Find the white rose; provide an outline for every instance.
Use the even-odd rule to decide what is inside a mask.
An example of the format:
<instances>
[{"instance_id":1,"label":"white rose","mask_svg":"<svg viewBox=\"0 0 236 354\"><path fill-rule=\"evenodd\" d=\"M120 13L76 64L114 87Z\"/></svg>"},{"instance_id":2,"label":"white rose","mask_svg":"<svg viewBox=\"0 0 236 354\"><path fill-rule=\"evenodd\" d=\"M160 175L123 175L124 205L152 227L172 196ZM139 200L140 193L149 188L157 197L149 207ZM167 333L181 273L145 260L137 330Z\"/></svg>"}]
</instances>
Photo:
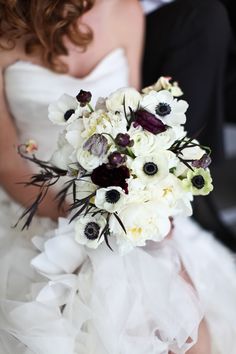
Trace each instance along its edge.
<instances>
[{"instance_id":1,"label":"white rose","mask_svg":"<svg viewBox=\"0 0 236 354\"><path fill-rule=\"evenodd\" d=\"M106 106L108 110L108 111L114 112L124 112L124 103L127 114L129 114L129 108L130 108L134 111L138 110L139 104L140 100L141 102L141 95L138 91L133 88L121 88L116 91L109 96L106 101Z\"/></svg>"}]
</instances>

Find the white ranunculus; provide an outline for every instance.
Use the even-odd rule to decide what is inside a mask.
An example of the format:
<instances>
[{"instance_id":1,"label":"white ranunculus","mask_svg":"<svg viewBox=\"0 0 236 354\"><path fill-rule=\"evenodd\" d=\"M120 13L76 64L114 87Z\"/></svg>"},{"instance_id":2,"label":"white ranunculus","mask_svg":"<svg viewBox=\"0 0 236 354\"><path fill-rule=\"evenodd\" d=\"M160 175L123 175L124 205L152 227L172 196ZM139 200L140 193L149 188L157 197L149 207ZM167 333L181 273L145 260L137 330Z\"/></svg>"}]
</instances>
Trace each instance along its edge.
<instances>
[{"instance_id":1,"label":"white ranunculus","mask_svg":"<svg viewBox=\"0 0 236 354\"><path fill-rule=\"evenodd\" d=\"M90 248L95 249L104 241L104 237L101 234L103 230L106 225L106 220L102 215L98 214L94 216L88 215L84 216L80 216L75 222L75 241L82 245L85 245Z\"/></svg>"},{"instance_id":2,"label":"white ranunculus","mask_svg":"<svg viewBox=\"0 0 236 354\"><path fill-rule=\"evenodd\" d=\"M151 155L144 156L140 156L134 159L131 166L132 174L136 176L145 184L153 183L157 183L168 175L169 171L169 163L163 151L159 151L158 153Z\"/></svg>"},{"instance_id":3,"label":"white ranunculus","mask_svg":"<svg viewBox=\"0 0 236 354\"><path fill-rule=\"evenodd\" d=\"M135 111L137 110L139 106L139 102L141 101L141 95L138 91L133 88L121 88L116 91L109 96L106 101L106 106L108 110L114 113L116 112L120 112L124 113L124 103L127 114L129 114L129 108L133 110L131 111Z\"/></svg>"},{"instance_id":4,"label":"white ranunculus","mask_svg":"<svg viewBox=\"0 0 236 354\"><path fill-rule=\"evenodd\" d=\"M77 152L77 160L79 163L86 171L91 172L96 168L108 160L106 156L103 156L99 157L92 154L88 151L83 149L84 148L80 148Z\"/></svg>"},{"instance_id":5,"label":"white ranunculus","mask_svg":"<svg viewBox=\"0 0 236 354\"><path fill-rule=\"evenodd\" d=\"M50 104L48 110L48 116L51 121L55 124L62 125L67 125L71 123L78 118L81 114L81 110L78 108L79 106L77 99L69 95L65 94L63 94L57 101Z\"/></svg>"},{"instance_id":6,"label":"white ranunculus","mask_svg":"<svg viewBox=\"0 0 236 354\"><path fill-rule=\"evenodd\" d=\"M121 187L116 187L112 186L110 187L97 189L94 203L95 203L96 207L99 209L105 210L111 213L117 212L118 211L123 207L125 202L126 196Z\"/></svg>"},{"instance_id":7,"label":"white ranunculus","mask_svg":"<svg viewBox=\"0 0 236 354\"><path fill-rule=\"evenodd\" d=\"M118 133L126 133L127 131L127 123L125 118L123 114L115 114L111 112L105 112L101 110L98 110L98 111L91 113L89 117L83 117L83 120L85 128L84 132L82 133L82 137L86 139L97 133L98 134L104 134L102 133L110 134L114 139ZM106 134L106 138L108 139L109 138Z\"/></svg>"},{"instance_id":8,"label":"white ranunculus","mask_svg":"<svg viewBox=\"0 0 236 354\"><path fill-rule=\"evenodd\" d=\"M185 113L188 107L187 101L174 99L174 98L170 92L166 90L163 90L158 92L152 91L148 94L144 96L141 102L141 107L146 110L155 115L165 124L172 127L186 123L186 117Z\"/></svg>"},{"instance_id":9,"label":"white ranunculus","mask_svg":"<svg viewBox=\"0 0 236 354\"><path fill-rule=\"evenodd\" d=\"M111 217L110 222L110 229L112 233L116 236L118 245L121 253L124 254L130 251L136 246L144 246L147 240L162 241L163 239L168 233L170 229L170 223L169 216L164 204L157 204L150 202L142 203L144 204L139 203L127 204L118 214L126 230L126 234L114 216Z\"/></svg>"},{"instance_id":10,"label":"white ranunculus","mask_svg":"<svg viewBox=\"0 0 236 354\"><path fill-rule=\"evenodd\" d=\"M157 140L155 135L139 127L141 129L136 129L136 133L135 131L131 136L131 138L134 142L134 144L131 148L131 149L135 156L140 156L147 155L155 153L158 148Z\"/></svg>"}]
</instances>

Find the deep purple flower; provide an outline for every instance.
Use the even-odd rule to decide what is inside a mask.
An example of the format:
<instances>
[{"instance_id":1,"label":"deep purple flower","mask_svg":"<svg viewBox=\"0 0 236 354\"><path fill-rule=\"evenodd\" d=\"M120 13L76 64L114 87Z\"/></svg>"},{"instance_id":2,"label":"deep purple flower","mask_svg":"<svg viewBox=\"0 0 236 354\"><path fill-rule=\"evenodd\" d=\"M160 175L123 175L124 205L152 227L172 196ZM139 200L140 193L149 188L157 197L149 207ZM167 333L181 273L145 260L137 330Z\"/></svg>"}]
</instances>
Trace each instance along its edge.
<instances>
[{"instance_id":1,"label":"deep purple flower","mask_svg":"<svg viewBox=\"0 0 236 354\"><path fill-rule=\"evenodd\" d=\"M208 154L204 154L199 160L196 160L192 162L192 166L196 168L202 168L206 169L211 163L211 159L209 155Z\"/></svg>"},{"instance_id":2,"label":"deep purple flower","mask_svg":"<svg viewBox=\"0 0 236 354\"><path fill-rule=\"evenodd\" d=\"M123 165L119 167L112 167L107 164L102 164L102 165L98 167L92 172L91 177L92 182L97 185L104 188L112 186L118 186L122 188L127 194L128 192L128 185L126 181L126 179L130 177L129 169L125 166Z\"/></svg>"},{"instance_id":3,"label":"deep purple flower","mask_svg":"<svg viewBox=\"0 0 236 354\"><path fill-rule=\"evenodd\" d=\"M123 155L123 157L120 153L116 151L112 153L111 153L108 158L110 164L117 167L120 166L126 162L127 158L127 157Z\"/></svg>"},{"instance_id":4,"label":"deep purple flower","mask_svg":"<svg viewBox=\"0 0 236 354\"><path fill-rule=\"evenodd\" d=\"M78 101L79 102L81 107L84 107L85 106L91 101L92 95L89 91L80 90L79 94L76 97Z\"/></svg>"},{"instance_id":5,"label":"deep purple flower","mask_svg":"<svg viewBox=\"0 0 236 354\"><path fill-rule=\"evenodd\" d=\"M165 131L166 131L166 127L161 120L159 120L156 116L149 112L144 110L139 110L134 113L135 116L134 127L140 126L144 129L156 135Z\"/></svg>"},{"instance_id":6,"label":"deep purple flower","mask_svg":"<svg viewBox=\"0 0 236 354\"><path fill-rule=\"evenodd\" d=\"M115 142L118 146L123 147L129 147L133 146L134 142L135 141L131 140L129 134L125 133L126 134L120 133L116 136L115 141Z\"/></svg>"},{"instance_id":7,"label":"deep purple flower","mask_svg":"<svg viewBox=\"0 0 236 354\"><path fill-rule=\"evenodd\" d=\"M104 155L107 151L108 147L108 141L106 137L105 137L101 134L93 134L91 137L86 140L83 146L83 149L89 151L92 155L97 156L99 157Z\"/></svg>"}]
</instances>

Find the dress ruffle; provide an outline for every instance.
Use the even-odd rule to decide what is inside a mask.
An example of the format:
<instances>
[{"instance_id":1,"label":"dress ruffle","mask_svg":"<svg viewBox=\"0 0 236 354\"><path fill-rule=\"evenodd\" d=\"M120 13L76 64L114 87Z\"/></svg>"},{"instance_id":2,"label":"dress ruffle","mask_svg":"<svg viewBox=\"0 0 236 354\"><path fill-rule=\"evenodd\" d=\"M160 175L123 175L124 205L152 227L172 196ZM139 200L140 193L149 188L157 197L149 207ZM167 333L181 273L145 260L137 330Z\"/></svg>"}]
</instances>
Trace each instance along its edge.
<instances>
[{"instance_id":1,"label":"dress ruffle","mask_svg":"<svg viewBox=\"0 0 236 354\"><path fill-rule=\"evenodd\" d=\"M176 219L173 239L158 244L151 241L144 247L135 249L125 256L120 256L114 243L112 253L104 243L96 250L91 250L78 244L74 239L73 224L68 224L67 219L60 219L58 229L34 237L32 242L14 229L13 234L1 239L0 278L1 289L0 312L0 354L67 354L131 354L167 354L171 351L177 354L184 354L196 342L198 326L205 315L213 338L214 354L224 354L236 351L236 322L234 316L236 312L236 280L233 256L214 240L209 233L203 231L189 219ZM183 263L194 284L194 288L179 275Z\"/></svg>"}]
</instances>

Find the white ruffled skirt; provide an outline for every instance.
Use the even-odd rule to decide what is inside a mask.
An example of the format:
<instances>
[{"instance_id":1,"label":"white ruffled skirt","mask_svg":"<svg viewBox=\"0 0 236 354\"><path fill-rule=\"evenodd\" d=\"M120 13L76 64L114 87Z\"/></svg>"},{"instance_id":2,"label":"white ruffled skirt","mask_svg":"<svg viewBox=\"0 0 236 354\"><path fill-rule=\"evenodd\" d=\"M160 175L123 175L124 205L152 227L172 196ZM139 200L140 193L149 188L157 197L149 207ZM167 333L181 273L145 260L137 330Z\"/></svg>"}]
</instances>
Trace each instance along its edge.
<instances>
[{"instance_id":1,"label":"white ruffled skirt","mask_svg":"<svg viewBox=\"0 0 236 354\"><path fill-rule=\"evenodd\" d=\"M16 204L6 202L0 213L0 354L162 354L166 354L170 351L177 354L184 354L197 340L198 327L203 317L207 320L212 338L212 354L236 353L236 272L233 257L227 250L216 242L209 233L205 232L189 219L176 219L173 239L165 241L161 244L150 242L143 248L137 248L127 255L122 257L116 252L115 244L113 253L104 244L96 250L90 250L77 244L74 240L73 227L64 219L60 219L58 228L45 235L45 230L55 226L46 219L38 219L30 231L30 235L8 227L15 219ZM183 265L194 284L194 288L179 275ZM34 246L31 239L31 234L39 236L33 238Z\"/></svg>"}]
</instances>

